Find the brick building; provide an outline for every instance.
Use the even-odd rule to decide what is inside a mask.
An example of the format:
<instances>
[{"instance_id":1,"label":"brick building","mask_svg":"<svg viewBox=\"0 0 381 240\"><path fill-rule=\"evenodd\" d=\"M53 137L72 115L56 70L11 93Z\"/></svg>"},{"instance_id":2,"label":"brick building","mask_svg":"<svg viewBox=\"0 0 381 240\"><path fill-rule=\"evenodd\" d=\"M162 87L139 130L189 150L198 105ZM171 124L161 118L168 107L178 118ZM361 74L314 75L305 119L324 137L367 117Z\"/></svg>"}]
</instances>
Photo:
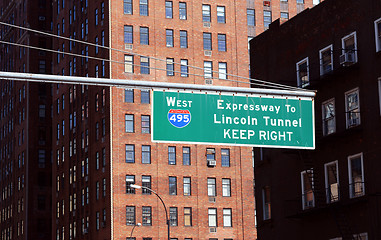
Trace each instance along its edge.
<instances>
[{"instance_id":1,"label":"brick building","mask_svg":"<svg viewBox=\"0 0 381 240\"><path fill-rule=\"evenodd\" d=\"M136 239L158 239L167 237L164 211L158 199L150 193L128 188L130 183L149 186L163 197L170 214L172 239L256 239L254 208L252 153L251 148L152 143L150 139L150 116L151 110L149 89L127 89L55 84L47 92L46 116L52 116L52 123L46 124L48 136L52 136L52 146L46 149L47 166L52 162L52 194L51 229L51 239L125 239L132 233ZM233 86L247 86L247 83L239 83L230 80L239 80L228 74L249 77L249 62L246 36L250 39L266 29L273 19L280 17L284 20L313 5L312 1L235 1L165 1L131 0L117 1L85 0L75 1L57 0L52 3L53 9L31 6L29 15L43 16L41 11L45 10L53 15L51 27L54 34L82 41L111 47L113 50L59 38L53 38L52 48L62 53L53 55L52 71L49 62L29 61L30 66L38 64L39 68L23 68L22 61L14 60L21 68L2 61L2 69L10 71L43 72L61 75L80 76ZM11 20L18 18L4 13L25 14L8 10L15 4L22 7L18 1L4 1L2 16L6 22L30 27L50 32L48 16L27 24ZM2 59L18 55L17 47L12 47L2 55ZM37 41L29 45L51 48L50 44ZM16 236L14 227L4 231L10 236ZM85 55L89 58L75 56L63 53ZM30 95L38 93L37 89L30 90ZM50 5L47 0L38 3ZM138 222L144 226L134 228ZM40 56L38 52L29 56ZM217 160L215 167L212 159ZM38 211L34 216L41 216Z\"/></svg>"},{"instance_id":2,"label":"brick building","mask_svg":"<svg viewBox=\"0 0 381 240\"><path fill-rule=\"evenodd\" d=\"M287 234L293 233L293 239L380 239L380 181L378 169L380 165L381 143L378 136L381 130L380 118L381 80L381 2L373 0L361 1L326 0L321 4L303 12L281 26L278 21L273 23L268 30L251 41L251 67L256 70L251 77L317 90L315 101L316 150L296 150L255 149L255 163L256 197L259 239L280 239Z\"/></svg>"},{"instance_id":3,"label":"brick building","mask_svg":"<svg viewBox=\"0 0 381 240\"><path fill-rule=\"evenodd\" d=\"M51 223L51 166L50 162L51 140L51 120L50 116L51 96L50 85L42 83L32 83L16 81L0 81L0 186L1 190L0 207L0 239L51 239L51 228L45 228ZM0 1L0 21L21 26L28 26L35 29L49 30L51 19L51 3L47 1L41 1L37 3L29 1L5 1ZM51 73L51 54L45 52L9 45L2 45L0 49L0 71L10 71L40 73ZM51 40L43 36L39 36L29 32L2 25L0 25L1 40L16 43L51 48Z\"/></svg>"}]
</instances>

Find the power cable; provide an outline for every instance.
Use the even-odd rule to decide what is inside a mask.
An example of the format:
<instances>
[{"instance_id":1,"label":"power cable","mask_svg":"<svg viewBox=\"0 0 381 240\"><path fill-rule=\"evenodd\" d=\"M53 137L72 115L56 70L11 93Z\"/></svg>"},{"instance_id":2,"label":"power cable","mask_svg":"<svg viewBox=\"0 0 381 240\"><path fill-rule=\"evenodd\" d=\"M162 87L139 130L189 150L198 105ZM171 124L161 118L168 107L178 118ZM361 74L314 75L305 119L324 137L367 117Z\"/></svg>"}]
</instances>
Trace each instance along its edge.
<instances>
[{"instance_id":1,"label":"power cable","mask_svg":"<svg viewBox=\"0 0 381 240\"><path fill-rule=\"evenodd\" d=\"M3 22L0 22L0 25L3 25L37 33L40 34L62 39L79 43L92 46L120 52L147 58L155 60L160 61L166 62L168 60L143 55L127 51L96 44L75 39L61 36L54 34L28 28L15 25ZM232 74L224 73L224 75L248 80L251 82L244 82L235 80L216 78L212 79L217 79L230 81L239 83L252 84L265 87L271 87L288 90L311 91L306 89L279 84L257 79L254 79L241 76ZM204 70L204 68L196 67L197 66L186 65L173 61L174 64L200 70ZM219 73L221 72L210 70L211 73ZM113 62L115 60L101 59L107 61ZM204 77L204 75L189 74L192 75ZM151 67L143 66L147 68L156 69ZM155 70L161 70L168 71L165 69L157 69ZM134 64L136 67L140 65ZM262 84L259 84L253 82L258 82ZM65 53L64 54L70 55L71 54ZM64 53L60 52L58 53ZM121 62L116 62L119 63Z\"/></svg>"}]
</instances>

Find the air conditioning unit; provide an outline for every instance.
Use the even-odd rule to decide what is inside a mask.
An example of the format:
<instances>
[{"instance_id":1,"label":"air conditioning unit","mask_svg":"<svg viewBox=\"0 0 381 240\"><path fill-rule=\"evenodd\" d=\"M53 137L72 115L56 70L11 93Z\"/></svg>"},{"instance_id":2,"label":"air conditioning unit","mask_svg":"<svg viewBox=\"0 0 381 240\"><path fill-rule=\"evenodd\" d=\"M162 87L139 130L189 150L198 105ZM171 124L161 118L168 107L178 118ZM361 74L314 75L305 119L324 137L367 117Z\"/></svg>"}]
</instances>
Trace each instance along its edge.
<instances>
[{"instance_id":1,"label":"air conditioning unit","mask_svg":"<svg viewBox=\"0 0 381 240\"><path fill-rule=\"evenodd\" d=\"M210 85L214 84L213 83L213 80L211 79L205 79L205 84Z\"/></svg>"},{"instance_id":2,"label":"air conditioning unit","mask_svg":"<svg viewBox=\"0 0 381 240\"><path fill-rule=\"evenodd\" d=\"M270 7L271 5L271 1L264 1L263 4L265 7Z\"/></svg>"},{"instance_id":3,"label":"air conditioning unit","mask_svg":"<svg viewBox=\"0 0 381 240\"><path fill-rule=\"evenodd\" d=\"M46 17L45 19L45 16L39 16L39 20L41 21L45 21Z\"/></svg>"},{"instance_id":4,"label":"air conditioning unit","mask_svg":"<svg viewBox=\"0 0 381 240\"><path fill-rule=\"evenodd\" d=\"M216 202L216 198L214 197L209 197L209 202L211 203L215 203Z\"/></svg>"},{"instance_id":5,"label":"air conditioning unit","mask_svg":"<svg viewBox=\"0 0 381 240\"><path fill-rule=\"evenodd\" d=\"M314 204L313 201L306 201L305 204L305 208L309 208L313 207Z\"/></svg>"},{"instance_id":6,"label":"air conditioning unit","mask_svg":"<svg viewBox=\"0 0 381 240\"><path fill-rule=\"evenodd\" d=\"M211 25L210 22L203 22L203 27L208 27L209 29Z\"/></svg>"},{"instance_id":7,"label":"air conditioning unit","mask_svg":"<svg viewBox=\"0 0 381 240\"><path fill-rule=\"evenodd\" d=\"M344 66L349 66L355 63L355 52L349 51L351 52L345 52L344 54L340 55L340 64Z\"/></svg>"},{"instance_id":8,"label":"air conditioning unit","mask_svg":"<svg viewBox=\"0 0 381 240\"><path fill-rule=\"evenodd\" d=\"M349 127L355 126L359 125L359 118L351 118L353 119L349 119Z\"/></svg>"},{"instance_id":9,"label":"air conditioning unit","mask_svg":"<svg viewBox=\"0 0 381 240\"><path fill-rule=\"evenodd\" d=\"M210 233L216 233L217 232L217 228L215 227L210 227L209 229Z\"/></svg>"},{"instance_id":10,"label":"air conditioning unit","mask_svg":"<svg viewBox=\"0 0 381 240\"><path fill-rule=\"evenodd\" d=\"M125 44L125 49L128 50L132 50L133 49L133 45L131 44Z\"/></svg>"},{"instance_id":11,"label":"air conditioning unit","mask_svg":"<svg viewBox=\"0 0 381 240\"><path fill-rule=\"evenodd\" d=\"M205 50L204 53L205 56L211 56L212 55L212 51L208 50Z\"/></svg>"},{"instance_id":12,"label":"air conditioning unit","mask_svg":"<svg viewBox=\"0 0 381 240\"><path fill-rule=\"evenodd\" d=\"M208 160L207 163L208 166L213 167L211 166L216 166L216 161L214 160Z\"/></svg>"},{"instance_id":13,"label":"air conditioning unit","mask_svg":"<svg viewBox=\"0 0 381 240\"><path fill-rule=\"evenodd\" d=\"M83 231L84 234L87 234L88 233L88 229L86 228L84 228Z\"/></svg>"},{"instance_id":14,"label":"air conditioning unit","mask_svg":"<svg viewBox=\"0 0 381 240\"><path fill-rule=\"evenodd\" d=\"M101 222L101 226L103 229L106 225L106 222Z\"/></svg>"},{"instance_id":15,"label":"air conditioning unit","mask_svg":"<svg viewBox=\"0 0 381 240\"><path fill-rule=\"evenodd\" d=\"M88 179L88 176L85 176L85 180L87 183Z\"/></svg>"}]
</instances>

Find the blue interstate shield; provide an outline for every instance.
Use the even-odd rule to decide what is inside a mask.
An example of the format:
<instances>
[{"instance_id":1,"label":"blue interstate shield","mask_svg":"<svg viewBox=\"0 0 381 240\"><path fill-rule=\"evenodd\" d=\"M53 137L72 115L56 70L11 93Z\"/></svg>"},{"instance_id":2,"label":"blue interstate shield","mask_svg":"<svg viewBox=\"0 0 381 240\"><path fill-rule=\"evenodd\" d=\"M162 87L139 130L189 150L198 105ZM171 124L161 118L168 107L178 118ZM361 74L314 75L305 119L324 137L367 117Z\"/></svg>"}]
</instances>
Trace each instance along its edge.
<instances>
[{"instance_id":1,"label":"blue interstate shield","mask_svg":"<svg viewBox=\"0 0 381 240\"><path fill-rule=\"evenodd\" d=\"M168 120L173 126L178 128L182 128L186 126L190 123L191 119L191 115L189 111L189 110L170 109L168 113Z\"/></svg>"}]
</instances>

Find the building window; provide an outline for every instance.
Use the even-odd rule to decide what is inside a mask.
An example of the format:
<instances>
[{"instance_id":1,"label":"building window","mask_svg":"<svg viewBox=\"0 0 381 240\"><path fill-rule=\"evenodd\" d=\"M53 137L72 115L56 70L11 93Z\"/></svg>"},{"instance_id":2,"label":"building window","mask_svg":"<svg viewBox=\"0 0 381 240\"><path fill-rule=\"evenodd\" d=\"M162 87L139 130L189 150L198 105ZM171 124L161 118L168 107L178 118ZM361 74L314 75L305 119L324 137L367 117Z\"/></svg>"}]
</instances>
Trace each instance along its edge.
<instances>
[{"instance_id":1,"label":"building window","mask_svg":"<svg viewBox=\"0 0 381 240\"><path fill-rule=\"evenodd\" d=\"M339 182L338 165L338 161L333 161L335 162L328 163L324 165L325 169L325 179L326 193L326 197L327 203L335 202L339 200Z\"/></svg>"},{"instance_id":2,"label":"building window","mask_svg":"<svg viewBox=\"0 0 381 240\"><path fill-rule=\"evenodd\" d=\"M269 24L270 25L272 21L272 16L270 15L272 15L271 11L267 11L265 10L263 11L264 19L264 26L265 30L269 28Z\"/></svg>"},{"instance_id":3,"label":"building window","mask_svg":"<svg viewBox=\"0 0 381 240\"><path fill-rule=\"evenodd\" d=\"M135 225L135 206L126 206L126 225L133 225L131 226Z\"/></svg>"},{"instance_id":4,"label":"building window","mask_svg":"<svg viewBox=\"0 0 381 240\"><path fill-rule=\"evenodd\" d=\"M381 18L380 18L374 22L375 30L375 34L376 48L376 52L377 52L381 51Z\"/></svg>"},{"instance_id":5,"label":"building window","mask_svg":"<svg viewBox=\"0 0 381 240\"><path fill-rule=\"evenodd\" d=\"M124 14L133 14L133 9L132 0L124 0Z\"/></svg>"},{"instance_id":6,"label":"building window","mask_svg":"<svg viewBox=\"0 0 381 240\"><path fill-rule=\"evenodd\" d=\"M124 25L124 43L127 44L132 44L133 42L133 26L129 25Z\"/></svg>"},{"instance_id":7,"label":"building window","mask_svg":"<svg viewBox=\"0 0 381 240\"><path fill-rule=\"evenodd\" d=\"M173 2L171 1L165 1L165 12L166 18L173 18Z\"/></svg>"},{"instance_id":8,"label":"building window","mask_svg":"<svg viewBox=\"0 0 381 240\"><path fill-rule=\"evenodd\" d=\"M335 106L334 99L330 99L322 104L323 130L323 135L325 136L335 132L336 130L336 123L335 110Z\"/></svg>"},{"instance_id":9,"label":"building window","mask_svg":"<svg viewBox=\"0 0 381 240\"><path fill-rule=\"evenodd\" d=\"M151 189L151 176L142 176L142 186L145 187L147 187L145 188L142 188L142 194L146 194L150 195L152 193L150 192L152 191L148 190ZM148 189L145 189L147 188L150 188Z\"/></svg>"},{"instance_id":10,"label":"building window","mask_svg":"<svg viewBox=\"0 0 381 240\"><path fill-rule=\"evenodd\" d=\"M191 194L191 178L189 177L184 177L183 180L183 195L186 196L190 196Z\"/></svg>"},{"instance_id":11,"label":"building window","mask_svg":"<svg viewBox=\"0 0 381 240\"><path fill-rule=\"evenodd\" d=\"M134 101L134 90L132 89L125 89L125 95L124 102L131 103L135 102Z\"/></svg>"},{"instance_id":12,"label":"building window","mask_svg":"<svg viewBox=\"0 0 381 240\"><path fill-rule=\"evenodd\" d=\"M135 194L135 188L130 187L131 184L135 184L135 176L133 175L126 175L126 193L129 194Z\"/></svg>"},{"instance_id":13,"label":"building window","mask_svg":"<svg viewBox=\"0 0 381 240\"><path fill-rule=\"evenodd\" d=\"M296 64L297 74L297 81L298 87L305 87L309 85L309 62L308 57L300 61Z\"/></svg>"},{"instance_id":14,"label":"building window","mask_svg":"<svg viewBox=\"0 0 381 240\"><path fill-rule=\"evenodd\" d=\"M145 226L151 226L152 224L152 210L150 206L143 206L142 209L142 225Z\"/></svg>"},{"instance_id":15,"label":"building window","mask_svg":"<svg viewBox=\"0 0 381 240\"><path fill-rule=\"evenodd\" d=\"M209 208L208 211L208 223L209 227L217 227L217 209L215 208Z\"/></svg>"},{"instance_id":16,"label":"building window","mask_svg":"<svg viewBox=\"0 0 381 240\"><path fill-rule=\"evenodd\" d=\"M283 19L288 20L289 18L289 13L287 12L281 12L280 14L280 18Z\"/></svg>"},{"instance_id":17,"label":"building window","mask_svg":"<svg viewBox=\"0 0 381 240\"><path fill-rule=\"evenodd\" d=\"M143 45L149 45L149 28L147 27L140 27L140 44Z\"/></svg>"},{"instance_id":18,"label":"building window","mask_svg":"<svg viewBox=\"0 0 381 240\"><path fill-rule=\"evenodd\" d=\"M135 152L134 145L128 144L125 145L126 149L126 163L134 163L135 161Z\"/></svg>"},{"instance_id":19,"label":"building window","mask_svg":"<svg viewBox=\"0 0 381 240\"><path fill-rule=\"evenodd\" d=\"M232 227L232 209L228 208L227 209L223 209L223 226L226 227Z\"/></svg>"},{"instance_id":20,"label":"building window","mask_svg":"<svg viewBox=\"0 0 381 240\"><path fill-rule=\"evenodd\" d=\"M180 48L188 48L188 42L187 35L187 31L183 30L180 30Z\"/></svg>"},{"instance_id":21,"label":"building window","mask_svg":"<svg viewBox=\"0 0 381 240\"><path fill-rule=\"evenodd\" d=\"M148 115L142 115L141 118L141 132L144 133L150 133L150 116Z\"/></svg>"},{"instance_id":22,"label":"building window","mask_svg":"<svg viewBox=\"0 0 381 240\"><path fill-rule=\"evenodd\" d=\"M225 62L219 62L219 79L227 79L227 63Z\"/></svg>"},{"instance_id":23,"label":"building window","mask_svg":"<svg viewBox=\"0 0 381 240\"><path fill-rule=\"evenodd\" d=\"M213 77L212 66L212 62L210 61L204 61L204 78L211 78Z\"/></svg>"},{"instance_id":24,"label":"building window","mask_svg":"<svg viewBox=\"0 0 381 240\"><path fill-rule=\"evenodd\" d=\"M342 38L342 52L343 58L341 55L340 60L341 64L353 63L357 62L357 41L356 32L354 32Z\"/></svg>"},{"instance_id":25,"label":"building window","mask_svg":"<svg viewBox=\"0 0 381 240\"><path fill-rule=\"evenodd\" d=\"M218 34L218 51L226 51L226 34Z\"/></svg>"},{"instance_id":26,"label":"building window","mask_svg":"<svg viewBox=\"0 0 381 240\"><path fill-rule=\"evenodd\" d=\"M247 22L248 26L255 26L255 10L253 9L247 9Z\"/></svg>"},{"instance_id":27,"label":"building window","mask_svg":"<svg viewBox=\"0 0 381 240\"><path fill-rule=\"evenodd\" d=\"M230 150L228 149L221 149L221 166L224 167L230 167Z\"/></svg>"},{"instance_id":28,"label":"building window","mask_svg":"<svg viewBox=\"0 0 381 240\"><path fill-rule=\"evenodd\" d=\"M222 181L222 196L226 197L230 197L231 195L231 180L226 178L223 178Z\"/></svg>"},{"instance_id":29,"label":"building window","mask_svg":"<svg viewBox=\"0 0 381 240\"><path fill-rule=\"evenodd\" d=\"M333 69L332 58L333 60L333 49L332 51L333 46L331 45L319 51L320 59L320 75L323 75L328 73L332 71Z\"/></svg>"},{"instance_id":30,"label":"building window","mask_svg":"<svg viewBox=\"0 0 381 240\"><path fill-rule=\"evenodd\" d=\"M169 179L169 194L172 195L177 195L177 178L172 176L170 176Z\"/></svg>"},{"instance_id":31,"label":"building window","mask_svg":"<svg viewBox=\"0 0 381 240\"><path fill-rule=\"evenodd\" d=\"M149 104L150 102L150 91L148 90L141 90L141 103L145 104Z\"/></svg>"},{"instance_id":32,"label":"building window","mask_svg":"<svg viewBox=\"0 0 381 240\"><path fill-rule=\"evenodd\" d=\"M184 226L192 226L192 208L188 207L185 207L184 210Z\"/></svg>"},{"instance_id":33,"label":"building window","mask_svg":"<svg viewBox=\"0 0 381 240\"><path fill-rule=\"evenodd\" d=\"M190 149L190 147L183 147L183 165L191 165Z\"/></svg>"},{"instance_id":34,"label":"building window","mask_svg":"<svg viewBox=\"0 0 381 240\"><path fill-rule=\"evenodd\" d=\"M170 207L169 211L170 213L170 226L177 226L178 224L178 216L177 207Z\"/></svg>"},{"instance_id":35,"label":"building window","mask_svg":"<svg viewBox=\"0 0 381 240\"><path fill-rule=\"evenodd\" d=\"M362 196L365 194L364 177L363 158L363 154L361 153L359 154L353 155L348 157L348 162L349 182L349 190L350 198L352 198Z\"/></svg>"},{"instance_id":36,"label":"building window","mask_svg":"<svg viewBox=\"0 0 381 240\"><path fill-rule=\"evenodd\" d=\"M226 23L225 8L224 6L217 6L217 22L220 23Z\"/></svg>"},{"instance_id":37,"label":"building window","mask_svg":"<svg viewBox=\"0 0 381 240\"><path fill-rule=\"evenodd\" d=\"M359 91L357 88L346 93L345 94L346 114L346 122L347 128L353 127L359 125L360 125L360 110L359 95Z\"/></svg>"},{"instance_id":38,"label":"building window","mask_svg":"<svg viewBox=\"0 0 381 240\"><path fill-rule=\"evenodd\" d=\"M203 22L210 22L211 20L211 6L206 4L203 4L202 7L202 18Z\"/></svg>"},{"instance_id":39,"label":"building window","mask_svg":"<svg viewBox=\"0 0 381 240\"><path fill-rule=\"evenodd\" d=\"M313 169L309 169L311 170L308 170L301 172L301 177L302 197L302 205L303 209L306 209L311 208L315 206L314 192L314 182Z\"/></svg>"},{"instance_id":40,"label":"building window","mask_svg":"<svg viewBox=\"0 0 381 240\"><path fill-rule=\"evenodd\" d=\"M174 46L173 41L173 30L171 29L166 29L166 46L168 47L172 47Z\"/></svg>"},{"instance_id":41,"label":"building window","mask_svg":"<svg viewBox=\"0 0 381 240\"><path fill-rule=\"evenodd\" d=\"M134 115L132 114L125 114L125 131L129 133L133 133L134 131Z\"/></svg>"},{"instance_id":42,"label":"building window","mask_svg":"<svg viewBox=\"0 0 381 240\"><path fill-rule=\"evenodd\" d=\"M297 0L296 2L300 4L304 4L304 0Z\"/></svg>"},{"instance_id":43,"label":"building window","mask_svg":"<svg viewBox=\"0 0 381 240\"><path fill-rule=\"evenodd\" d=\"M142 163L145 164L150 164L151 162L151 146L149 145L143 145L142 148Z\"/></svg>"},{"instance_id":44,"label":"building window","mask_svg":"<svg viewBox=\"0 0 381 240\"><path fill-rule=\"evenodd\" d=\"M125 55L124 66L124 71L127 73L133 73L134 71L134 66L133 68L134 62L134 56L130 55Z\"/></svg>"},{"instance_id":45,"label":"building window","mask_svg":"<svg viewBox=\"0 0 381 240\"><path fill-rule=\"evenodd\" d=\"M166 61L166 70L167 76L174 76L174 59L172 58L167 58Z\"/></svg>"},{"instance_id":46,"label":"building window","mask_svg":"<svg viewBox=\"0 0 381 240\"><path fill-rule=\"evenodd\" d=\"M150 74L150 66L149 59L150 58L141 56L140 59L141 62L140 63L141 67L140 65L141 74Z\"/></svg>"},{"instance_id":47,"label":"building window","mask_svg":"<svg viewBox=\"0 0 381 240\"><path fill-rule=\"evenodd\" d=\"M203 33L203 44L204 50L212 50L212 37L211 33Z\"/></svg>"},{"instance_id":48,"label":"building window","mask_svg":"<svg viewBox=\"0 0 381 240\"><path fill-rule=\"evenodd\" d=\"M148 0L140 0L140 15L143 16L148 16Z\"/></svg>"},{"instance_id":49,"label":"building window","mask_svg":"<svg viewBox=\"0 0 381 240\"><path fill-rule=\"evenodd\" d=\"M171 165L175 165L176 163L176 147L172 146L169 146L168 149L168 164Z\"/></svg>"},{"instance_id":50,"label":"building window","mask_svg":"<svg viewBox=\"0 0 381 240\"><path fill-rule=\"evenodd\" d=\"M188 19L187 18L187 7L186 2L179 2L179 19L184 20Z\"/></svg>"},{"instance_id":51,"label":"building window","mask_svg":"<svg viewBox=\"0 0 381 240\"><path fill-rule=\"evenodd\" d=\"M207 186L208 196L216 196L216 179L214 178L207 178Z\"/></svg>"},{"instance_id":52,"label":"building window","mask_svg":"<svg viewBox=\"0 0 381 240\"><path fill-rule=\"evenodd\" d=\"M186 59L181 59L180 62L180 66L181 64L180 69L181 73L180 76L183 77L188 77L188 60Z\"/></svg>"}]
</instances>

